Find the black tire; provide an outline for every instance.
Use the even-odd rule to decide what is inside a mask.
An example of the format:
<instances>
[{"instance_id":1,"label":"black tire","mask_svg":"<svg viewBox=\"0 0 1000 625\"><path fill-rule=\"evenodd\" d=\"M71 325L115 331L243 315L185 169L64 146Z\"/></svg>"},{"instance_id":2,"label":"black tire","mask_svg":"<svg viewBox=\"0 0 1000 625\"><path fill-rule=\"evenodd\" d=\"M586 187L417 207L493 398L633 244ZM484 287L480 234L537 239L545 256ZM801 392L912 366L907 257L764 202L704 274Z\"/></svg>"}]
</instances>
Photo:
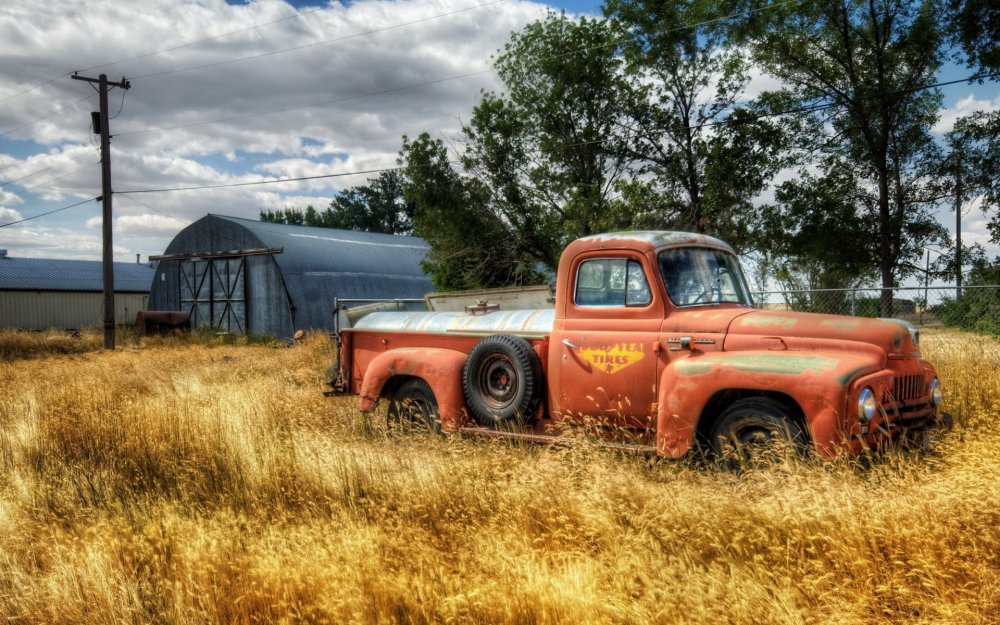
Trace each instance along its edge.
<instances>
[{"instance_id":1,"label":"black tire","mask_svg":"<svg viewBox=\"0 0 1000 625\"><path fill-rule=\"evenodd\" d=\"M463 371L463 390L466 401L474 417L480 424L495 427L513 422L522 422L532 417L538 409L543 394L543 376L540 362L530 343L523 338L509 335L493 335L483 339L474 346L467 359Z\"/></svg>"},{"instance_id":2,"label":"black tire","mask_svg":"<svg viewBox=\"0 0 1000 625\"><path fill-rule=\"evenodd\" d=\"M717 458L729 468L763 466L777 462L792 456L801 456L807 449L808 437L800 422L794 418L793 413L784 403L766 397L752 397L739 400L727 407L712 428L710 443Z\"/></svg>"},{"instance_id":3,"label":"black tire","mask_svg":"<svg viewBox=\"0 0 1000 625\"><path fill-rule=\"evenodd\" d=\"M428 383L422 379L416 378L403 382L392 395L389 402L387 413L387 426L390 436L412 432L420 432L437 433L441 432L440 415L436 399Z\"/></svg>"}]
</instances>

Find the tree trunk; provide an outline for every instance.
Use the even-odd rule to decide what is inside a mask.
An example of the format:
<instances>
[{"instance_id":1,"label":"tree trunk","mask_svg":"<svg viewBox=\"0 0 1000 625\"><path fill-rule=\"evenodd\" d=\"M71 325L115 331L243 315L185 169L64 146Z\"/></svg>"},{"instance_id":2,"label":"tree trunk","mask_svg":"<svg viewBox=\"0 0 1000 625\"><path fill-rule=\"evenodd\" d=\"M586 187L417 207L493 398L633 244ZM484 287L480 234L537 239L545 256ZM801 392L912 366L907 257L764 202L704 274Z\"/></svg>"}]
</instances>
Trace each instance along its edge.
<instances>
[{"instance_id":1,"label":"tree trunk","mask_svg":"<svg viewBox=\"0 0 1000 625\"><path fill-rule=\"evenodd\" d=\"M879 260L882 290L880 294L880 317L893 317L893 291L891 290L894 285L894 265L892 252L891 219L888 179L888 167L880 167L878 173L879 197Z\"/></svg>"}]
</instances>

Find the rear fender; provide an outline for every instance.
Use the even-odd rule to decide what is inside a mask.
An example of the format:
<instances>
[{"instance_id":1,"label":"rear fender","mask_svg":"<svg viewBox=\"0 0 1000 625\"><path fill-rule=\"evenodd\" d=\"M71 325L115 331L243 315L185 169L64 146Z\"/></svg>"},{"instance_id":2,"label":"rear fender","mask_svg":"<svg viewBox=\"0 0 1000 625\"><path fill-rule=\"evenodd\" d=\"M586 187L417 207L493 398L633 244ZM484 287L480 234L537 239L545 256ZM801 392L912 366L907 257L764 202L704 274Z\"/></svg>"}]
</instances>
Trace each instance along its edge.
<instances>
[{"instance_id":1,"label":"rear fender","mask_svg":"<svg viewBox=\"0 0 1000 625\"><path fill-rule=\"evenodd\" d=\"M847 419L844 413L852 382L861 376L881 369L882 363L868 355L826 351L792 352L757 350L693 355L675 361L666 367L660 381L658 401L656 445L659 455L678 457L686 453L693 444L699 421L712 397L721 391L734 390L753 393L780 393L794 400L805 416L807 429L818 452L825 457L836 456L847 443Z\"/></svg>"},{"instance_id":2,"label":"rear fender","mask_svg":"<svg viewBox=\"0 0 1000 625\"><path fill-rule=\"evenodd\" d=\"M387 351L374 358L364 374L360 392L360 408L364 413L375 409L386 385L393 378L399 376L421 378L430 385L438 405L443 429L452 430L462 426L466 420L465 402L462 390L462 371L467 355L459 351L441 348L400 348Z\"/></svg>"}]
</instances>

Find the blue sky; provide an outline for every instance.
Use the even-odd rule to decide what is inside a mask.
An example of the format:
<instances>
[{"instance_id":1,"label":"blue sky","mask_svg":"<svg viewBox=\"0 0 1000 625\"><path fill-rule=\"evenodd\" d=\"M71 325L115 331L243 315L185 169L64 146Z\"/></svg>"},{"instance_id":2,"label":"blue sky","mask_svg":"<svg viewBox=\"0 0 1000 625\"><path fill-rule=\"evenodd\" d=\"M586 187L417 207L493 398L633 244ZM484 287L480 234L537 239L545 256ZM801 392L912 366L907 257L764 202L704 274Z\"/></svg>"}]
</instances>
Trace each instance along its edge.
<instances>
[{"instance_id":1,"label":"blue sky","mask_svg":"<svg viewBox=\"0 0 1000 625\"><path fill-rule=\"evenodd\" d=\"M113 81L128 76L133 88L110 93L115 224L115 256L122 261L159 253L182 227L209 212L253 218L263 209L325 205L338 190L363 183L368 176L347 174L393 166L403 136L428 132L453 144L482 91L499 88L489 61L514 30L552 9L599 14L600 3L571 1L546 4L516 0L365 0L344 5L260 0L251 3L202 0L180 3L173 0L38 3L34 0L6 0L0 7L0 188L0 224L31 217L98 196L100 192L97 139L90 131L90 112L98 107L91 85L68 78L73 69L92 76L105 71ZM100 255L100 206L92 202L0 230L0 246L16 256L99 259ZM997 83L946 87L941 131L959 114L1000 107ZM126 194L122 191L240 183L334 173L345 176L309 182L169 193ZM971 211L964 229L967 242L986 239L985 220ZM965 75L966 68L951 67L940 76L944 80ZM757 76L750 90L767 87L767 78ZM941 218L950 228L954 218L944 210Z\"/></svg>"}]
</instances>

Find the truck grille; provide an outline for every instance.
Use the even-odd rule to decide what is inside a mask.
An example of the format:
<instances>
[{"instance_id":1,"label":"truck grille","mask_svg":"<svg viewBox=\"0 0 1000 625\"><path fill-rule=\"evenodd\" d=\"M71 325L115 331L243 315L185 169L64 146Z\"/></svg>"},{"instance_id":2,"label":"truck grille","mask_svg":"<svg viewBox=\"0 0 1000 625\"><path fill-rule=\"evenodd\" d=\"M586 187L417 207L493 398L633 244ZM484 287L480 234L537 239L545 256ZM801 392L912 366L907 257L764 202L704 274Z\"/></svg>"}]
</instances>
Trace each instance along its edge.
<instances>
[{"instance_id":1,"label":"truck grille","mask_svg":"<svg viewBox=\"0 0 1000 625\"><path fill-rule=\"evenodd\" d=\"M894 379L893 389L891 398L887 398L887 403L904 402L922 397L925 393L925 382L922 374L899 376Z\"/></svg>"}]
</instances>

